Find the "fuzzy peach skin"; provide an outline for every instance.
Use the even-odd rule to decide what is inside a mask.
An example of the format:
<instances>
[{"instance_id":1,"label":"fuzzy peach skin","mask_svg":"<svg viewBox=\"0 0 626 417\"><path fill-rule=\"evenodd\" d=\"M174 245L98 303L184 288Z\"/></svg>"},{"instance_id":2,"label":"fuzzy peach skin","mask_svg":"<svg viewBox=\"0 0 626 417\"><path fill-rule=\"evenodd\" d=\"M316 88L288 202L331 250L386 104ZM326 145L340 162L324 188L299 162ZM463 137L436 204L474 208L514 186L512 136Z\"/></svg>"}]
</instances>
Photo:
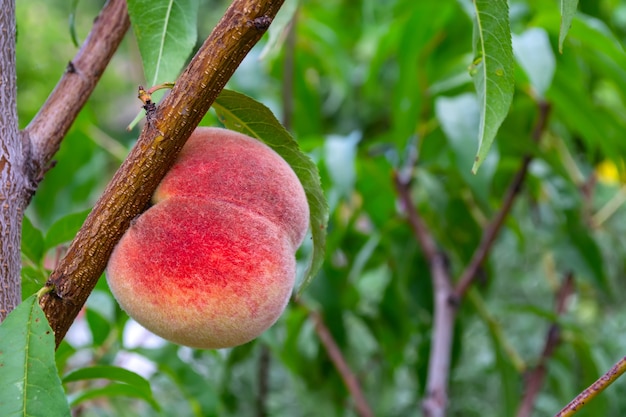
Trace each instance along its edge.
<instances>
[{"instance_id":1,"label":"fuzzy peach skin","mask_svg":"<svg viewBox=\"0 0 626 417\"><path fill-rule=\"evenodd\" d=\"M304 191L292 168L276 153L266 145L241 133L219 128L198 127L188 140L174 165L156 190L153 201L158 202L173 196L184 196L213 201L215 200L226 201L257 213L267 218L283 228L291 238L295 247L301 244L308 227L309 212Z\"/></svg>"},{"instance_id":2,"label":"fuzzy peach skin","mask_svg":"<svg viewBox=\"0 0 626 417\"><path fill-rule=\"evenodd\" d=\"M167 174L154 198L155 205L136 219L113 251L107 267L107 281L120 306L134 319L152 332L178 344L209 349L235 346L252 340L272 325L284 310L292 291L295 278L295 252L306 232L309 210L302 187L288 165L273 151L253 139L221 129L200 128L191 136L174 168Z\"/></svg>"}]
</instances>

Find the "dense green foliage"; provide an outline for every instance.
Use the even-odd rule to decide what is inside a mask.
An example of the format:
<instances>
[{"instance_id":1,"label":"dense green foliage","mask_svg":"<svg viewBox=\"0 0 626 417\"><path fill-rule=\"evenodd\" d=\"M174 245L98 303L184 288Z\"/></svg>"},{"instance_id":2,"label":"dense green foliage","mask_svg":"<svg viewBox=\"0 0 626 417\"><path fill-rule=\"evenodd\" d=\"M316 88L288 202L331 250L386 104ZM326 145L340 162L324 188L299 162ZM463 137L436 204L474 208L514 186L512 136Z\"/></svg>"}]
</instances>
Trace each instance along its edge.
<instances>
[{"instance_id":1,"label":"dense green foliage","mask_svg":"<svg viewBox=\"0 0 626 417\"><path fill-rule=\"evenodd\" d=\"M294 12L293 35L270 33L249 55L228 85L269 106L319 167L330 211L325 261L319 274L275 326L254 342L228 351L197 351L157 341L128 321L101 278L84 311L57 352L57 365L76 416L355 416L353 400L319 338L311 312L318 311L359 381L374 415L394 417L420 416L428 367L433 311L433 288L427 261L399 203L392 175L411 176L411 194L417 210L448 261L452 277L459 277L479 244L482 232L501 206L508 187L527 154L532 157L527 176L480 275L461 304L456 323L449 397L449 416L514 416L522 400L526 375L539 362L550 325L561 324L561 341L547 360L547 376L535 403L536 415L552 415L626 354L626 209L626 167L622 161L626 154L626 5L616 0L582 1L559 54L560 2L532 0L509 1L515 72L514 96L494 141L476 175L470 173L479 147L482 105L473 76L479 61L474 49L472 1L356 0L333 1L291 0L283 8L285 23ZM135 89L145 81L138 46L131 32L70 132L29 208L23 234L24 299L39 289L138 134L124 130L140 109ZM18 0L18 107L21 127L33 117L76 51L68 23L69 1ZM626 415L626 381L620 380L580 412L580 416ZM200 1L198 40L202 41L226 7L225 1ZM83 40L102 2L83 0L75 11L76 33ZM568 273L576 285L562 314L555 314L555 295ZM547 107L547 122L538 136L533 130ZM312 247L300 250L301 269L305 270ZM203 124L218 124L216 114L208 114ZM120 370L112 365L135 371L147 379ZM276 29L286 28L277 18Z\"/></svg>"}]
</instances>

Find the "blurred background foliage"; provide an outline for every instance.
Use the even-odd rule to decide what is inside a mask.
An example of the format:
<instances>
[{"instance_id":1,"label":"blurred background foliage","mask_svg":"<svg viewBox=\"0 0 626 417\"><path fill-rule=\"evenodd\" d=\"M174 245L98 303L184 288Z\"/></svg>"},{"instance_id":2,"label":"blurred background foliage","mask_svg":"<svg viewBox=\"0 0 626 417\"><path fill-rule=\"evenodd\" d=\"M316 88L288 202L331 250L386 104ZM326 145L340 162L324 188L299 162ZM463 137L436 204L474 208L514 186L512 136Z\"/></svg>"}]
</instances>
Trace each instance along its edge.
<instances>
[{"instance_id":1,"label":"blurred background foliage","mask_svg":"<svg viewBox=\"0 0 626 417\"><path fill-rule=\"evenodd\" d=\"M623 159L626 155L626 3L622 0L582 1L561 55L558 51L559 5L556 1L510 0L510 14L517 66L515 100L485 163L475 177L470 171L476 149L478 106L468 69L473 59L471 5L467 0L416 1L412 0L287 0L282 18L294 17L292 31L269 44L267 35L246 59L228 85L270 106L319 166L331 211L326 263L299 303L292 303L278 323L257 340L238 348L216 351L198 351L165 343L129 321L113 300L103 279L56 355L61 375L96 365L116 365L136 372L150 381L148 390L130 378L116 384L106 367L98 377L65 384L76 416L356 416L352 400L316 333L311 311L319 312L360 383L375 416L420 416L430 347L433 298L428 266L400 208L392 179L394 171L412 173L412 197L427 226L447 255L454 277L462 271L479 242L482 230L501 205L503 197L525 154L533 156L529 174L478 280L461 307L456 326L450 388L450 416L514 416L523 395L525 376L538 363L550 324L562 325L562 340L547 364L547 377L536 403L536 415L552 415L626 353L626 209L626 175ZM124 130L140 109L136 86L145 83L137 46L130 32L91 99L71 130L27 212L24 228L24 298L39 288L139 133ZM72 15L78 40L83 41L103 1L81 0L76 7L63 0L17 0L18 107L21 127L33 117L76 52L69 24ZM626 415L626 383L622 379L580 412L580 416ZM198 42L202 42L227 6L225 1L201 0ZM568 273L574 277L575 291L562 315L555 315L555 294ZM537 144L531 138L541 102L551 107L546 129ZM203 123L216 124L216 118L209 113Z\"/></svg>"}]
</instances>

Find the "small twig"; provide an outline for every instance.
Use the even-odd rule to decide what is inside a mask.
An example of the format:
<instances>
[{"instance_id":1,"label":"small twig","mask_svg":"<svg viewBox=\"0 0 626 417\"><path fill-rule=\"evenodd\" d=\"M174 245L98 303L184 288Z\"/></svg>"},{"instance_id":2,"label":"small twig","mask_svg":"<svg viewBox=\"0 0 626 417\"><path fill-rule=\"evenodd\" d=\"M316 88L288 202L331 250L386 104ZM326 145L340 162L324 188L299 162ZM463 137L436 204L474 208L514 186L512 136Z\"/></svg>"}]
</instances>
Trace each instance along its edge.
<instances>
[{"instance_id":1,"label":"small twig","mask_svg":"<svg viewBox=\"0 0 626 417\"><path fill-rule=\"evenodd\" d=\"M353 400L357 414L362 417L373 417L374 415L368 404L366 399L362 392L360 385L357 378L348 365L340 349L319 313L315 311L310 311L310 316L314 323L316 332L329 357L340 375Z\"/></svg>"},{"instance_id":2,"label":"small twig","mask_svg":"<svg viewBox=\"0 0 626 417\"><path fill-rule=\"evenodd\" d=\"M444 255L438 249L434 239L420 217L410 195L409 175L405 180L396 172L394 176L394 183L413 232L422 249L429 265L433 283L434 301L433 333L431 340L431 352L426 390L426 397L422 403L422 409L426 417L439 417L445 415L445 410L447 406L447 390L450 367L454 322L458 305L454 300L454 293Z\"/></svg>"},{"instance_id":3,"label":"small twig","mask_svg":"<svg viewBox=\"0 0 626 417\"><path fill-rule=\"evenodd\" d=\"M526 380L524 395L517 413L517 417L530 417L533 411L535 400L541 389L547 372L547 364L560 342L560 335L561 329L558 323L553 323L549 328L546 337L545 344L537 365L528 376ZM563 283L560 287L556 295L555 313L557 317L562 315L565 311L567 301L574 292L574 278L572 273L568 273Z\"/></svg>"},{"instance_id":4,"label":"small twig","mask_svg":"<svg viewBox=\"0 0 626 417\"><path fill-rule=\"evenodd\" d=\"M485 230L483 234L479 245L475 251L469 263L461 275L457 283L455 290L457 299L461 300L469 287L476 277L494 242L499 233L504 222L509 213L525 179L532 157L528 155L523 158L521 165L506 192L501 208ZM539 102L539 115L538 120L533 131L532 138L535 143L539 141L545 129L550 111L550 107L548 103L544 102Z\"/></svg>"},{"instance_id":5,"label":"small twig","mask_svg":"<svg viewBox=\"0 0 626 417\"><path fill-rule=\"evenodd\" d=\"M622 375L626 372L626 357L624 357L619 361L607 372L590 386L573 399L570 403L553 417L571 417L583 407L587 403L596 397Z\"/></svg>"},{"instance_id":6,"label":"small twig","mask_svg":"<svg viewBox=\"0 0 626 417\"><path fill-rule=\"evenodd\" d=\"M432 264L437 256L438 250L434 239L431 235L420 217L412 200L410 194L410 180L402 178L396 171L394 174L394 183L410 226L424 253L425 258Z\"/></svg>"}]
</instances>

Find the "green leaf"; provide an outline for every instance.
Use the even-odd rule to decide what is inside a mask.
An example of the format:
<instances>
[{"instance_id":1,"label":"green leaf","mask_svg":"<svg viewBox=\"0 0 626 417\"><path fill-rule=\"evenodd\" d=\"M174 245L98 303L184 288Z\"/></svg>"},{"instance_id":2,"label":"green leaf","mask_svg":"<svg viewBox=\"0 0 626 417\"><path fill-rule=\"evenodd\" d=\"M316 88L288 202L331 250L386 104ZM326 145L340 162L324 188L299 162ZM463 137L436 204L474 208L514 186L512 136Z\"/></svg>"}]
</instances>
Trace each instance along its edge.
<instances>
[{"instance_id":1,"label":"green leaf","mask_svg":"<svg viewBox=\"0 0 626 417\"><path fill-rule=\"evenodd\" d=\"M122 384L110 384L103 388L91 389L82 393L72 401L72 405L75 405L86 400L102 396L130 396L140 398L145 400L156 409L159 411L160 407L153 397L150 384L145 378L134 372L115 366L95 366L93 367L79 369L68 374L63 379L63 383L95 379L104 379L124 383Z\"/></svg>"},{"instance_id":2,"label":"green leaf","mask_svg":"<svg viewBox=\"0 0 626 417\"><path fill-rule=\"evenodd\" d=\"M49 275L46 270L40 267L35 267L28 265L24 265L21 270L22 286L22 301L26 300L29 296L35 293L43 287Z\"/></svg>"},{"instance_id":3,"label":"green leaf","mask_svg":"<svg viewBox=\"0 0 626 417\"><path fill-rule=\"evenodd\" d=\"M175 80L184 66L197 41L197 20L199 4L199 0L128 0L128 12L138 44L143 64L146 81L152 85Z\"/></svg>"},{"instance_id":4,"label":"green leaf","mask_svg":"<svg viewBox=\"0 0 626 417\"><path fill-rule=\"evenodd\" d=\"M71 401L72 407L92 399L106 397L119 397L117 396L132 397L142 399L151 405L155 410L160 410L160 407L151 394L148 395L144 390L132 385L120 383L112 383L103 387L88 389L75 396Z\"/></svg>"},{"instance_id":5,"label":"green leaf","mask_svg":"<svg viewBox=\"0 0 626 417\"><path fill-rule=\"evenodd\" d=\"M240 93L224 89L213 106L224 125L228 128L248 135L258 139L267 144L289 163L301 182L305 190L310 210L310 220L313 242L313 253L310 263L298 292L299 294L308 286L323 263L325 247L328 216L328 206L321 187L319 172L314 162L300 150L297 143L278 121L271 111L264 105Z\"/></svg>"},{"instance_id":6,"label":"green leaf","mask_svg":"<svg viewBox=\"0 0 626 417\"><path fill-rule=\"evenodd\" d=\"M95 379L105 379L124 383L135 386L140 389L146 390L147 392L151 392L150 385L148 381L140 375L136 373L123 368L112 366L102 365L78 369L68 374L63 377L63 383L75 382L75 381Z\"/></svg>"},{"instance_id":7,"label":"green leaf","mask_svg":"<svg viewBox=\"0 0 626 417\"><path fill-rule=\"evenodd\" d=\"M477 155L472 169L475 174L487 155L499 128L507 115L512 102L514 90L514 69L511 36L509 23L508 6L506 0L475 0L474 4L476 13L474 31L474 50L475 58L470 68L481 107L481 116L479 128L479 146Z\"/></svg>"},{"instance_id":8,"label":"green leaf","mask_svg":"<svg viewBox=\"0 0 626 417\"><path fill-rule=\"evenodd\" d=\"M612 61L616 64L622 67L626 65L626 55L623 47L620 41L611 30L606 23L599 19L589 16L582 15L576 18L576 24L572 29L570 35L578 40L584 45L591 50L603 53ZM594 63L592 59L588 59L590 64Z\"/></svg>"},{"instance_id":9,"label":"green leaf","mask_svg":"<svg viewBox=\"0 0 626 417\"><path fill-rule=\"evenodd\" d=\"M24 255L38 266L40 264L44 253L44 241L42 232L39 229L35 228L28 217L24 216L22 224L22 235L21 250Z\"/></svg>"},{"instance_id":10,"label":"green leaf","mask_svg":"<svg viewBox=\"0 0 626 417\"><path fill-rule=\"evenodd\" d=\"M55 344L54 335L42 310L39 305L37 295L33 295L11 312L0 326L0 408L3 417L29 416L28 417L70 416L70 410L56 368L54 352Z\"/></svg>"},{"instance_id":11,"label":"green leaf","mask_svg":"<svg viewBox=\"0 0 626 417\"><path fill-rule=\"evenodd\" d=\"M79 47L80 45L76 29L76 15L78 3L78 0L72 0L70 8L69 21L69 30L72 41L75 47Z\"/></svg>"},{"instance_id":12,"label":"green leaf","mask_svg":"<svg viewBox=\"0 0 626 417\"><path fill-rule=\"evenodd\" d=\"M58 220L51 226L46 235L44 247L47 250L61 244L72 240L84 222L91 209L89 209L84 211L67 215Z\"/></svg>"},{"instance_id":13,"label":"green leaf","mask_svg":"<svg viewBox=\"0 0 626 417\"><path fill-rule=\"evenodd\" d=\"M571 26L572 22L577 10L578 0L561 0L560 3L561 18L561 22L559 32L559 53L563 53L563 44L569 30Z\"/></svg>"}]
</instances>

